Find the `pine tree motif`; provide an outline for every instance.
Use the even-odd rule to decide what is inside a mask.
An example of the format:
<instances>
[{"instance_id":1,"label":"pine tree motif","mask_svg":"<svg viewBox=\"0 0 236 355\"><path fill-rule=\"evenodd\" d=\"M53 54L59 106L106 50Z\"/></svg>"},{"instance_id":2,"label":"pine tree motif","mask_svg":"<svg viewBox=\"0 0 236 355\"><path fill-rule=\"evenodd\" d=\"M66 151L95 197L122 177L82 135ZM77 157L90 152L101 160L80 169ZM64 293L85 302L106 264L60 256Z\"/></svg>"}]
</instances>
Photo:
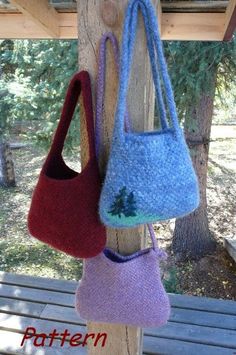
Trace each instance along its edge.
<instances>
[{"instance_id":1,"label":"pine tree motif","mask_svg":"<svg viewBox=\"0 0 236 355\"><path fill-rule=\"evenodd\" d=\"M111 207L111 210L108 212L111 213L114 217L114 215L118 215L120 219L123 212L125 207L125 200L127 195L126 188L127 187L123 187L115 197L115 200Z\"/></svg>"},{"instance_id":2,"label":"pine tree motif","mask_svg":"<svg viewBox=\"0 0 236 355\"><path fill-rule=\"evenodd\" d=\"M120 219L123 213L125 217L136 216L136 212L135 214L137 208L136 203L133 192L129 193L129 195L128 195L126 187L124 187L118 191L120 192L115 196L115 200L111 206L110 212L113 216L118 215Z\"/></svg>"},{"instance_id":3,"label":"pine tree motif","mask_svg":"<svg viewBox=\"0 0 236 355\"><path fill-rule=\"evenodd\" d=\"M125 212L123 212L126 217L132 216L136 216L136 212L135 214L137 208L136 203L134 196L134 194L132 191L128 196L126 200L126 205L124 211Z\"/></svg>"}]
</instances>

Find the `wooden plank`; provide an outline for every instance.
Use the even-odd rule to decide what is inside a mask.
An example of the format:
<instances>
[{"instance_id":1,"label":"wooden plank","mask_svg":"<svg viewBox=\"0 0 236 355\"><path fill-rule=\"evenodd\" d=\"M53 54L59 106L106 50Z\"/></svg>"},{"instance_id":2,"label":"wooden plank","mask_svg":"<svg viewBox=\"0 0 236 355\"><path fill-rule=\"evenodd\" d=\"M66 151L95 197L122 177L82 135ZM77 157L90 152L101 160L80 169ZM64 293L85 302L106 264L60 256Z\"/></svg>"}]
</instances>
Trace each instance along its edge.
<instances>
[{"instance_id":1,"label":"wooden plank","mask_svg":"<svg viewBox=\"0 0 236 355\"><path fill-rule=\"evenodd\" d=\"M0 311L2 312L19 315L26 315L30 316L39 317L42 319L46 319L58 321L63 321L66 323L70 323L74 324L85 325L85 321L77 314L74 308L65 307L56 305L49 305L41 304L30 302L15 300L10 299L0 298ZM229 329L236 330L236 317L232 316L215 313L211 313L203 311L190 310L174 308L172 306L170 321L174 322L178 322L188 324L200 325L222 329Z\"/></svg>"},{"instance_id":2,"label":"wooden plank","mask_svg":"<svg viewBox=\"0 0 236 355\"><path fill-rule=\"evenodd\" d=\"M79 317L79 316L75 310L75 308L71 308L54 305L46 305L46 306L40 316L40 318L52 320L56 320L63 321L69 323L76 324L85 325L86 321Z\"/></svg>"},{"instance_id":3,"label":"wooden plank","mask_svg":"<svg viewBox=\"0 0 236 355\"><path fill-rule=\"evenodd\" d=\"M97 48L102 34L106 31L113 31L119 39L121 37L123 18L128 0L124 0L117 2L112 2L113 10L113 14L105 14L106 6L101 7L101 1L97 0L89 0L87 1L78 1L78 9L79 57L79 67L85 69L89 70L93 84L97 74ZM136 131L141 131L147 130L153 127L154 115L154 99L153 86L150 73L150 66L146 48L146 40L144 33L143 22L140 21L140 25L138 30L136 46L133 61L133 68L128 100L130 112L132 112L132 125ZM141 354L142 344L142 332L140 328L122 325L88 323L88 331L96 333L102 331L108 333L108 340L105 349L101 352L96 349L89 347L89 354L107 354L109 355L115 351L116 354L131 355ZM104 149L101 159L101 165L104 169L108 158L113 128L116 104L118 83L118 79L115 68L113 55L110 52L107 56L106 97L104 108L104 122L102 142ZM107 229L108 242L108 246L115 250L119 249L119 252L128 254L140 249L144 244L144 235L143 228L126 230ZM81 158L83 167L87 162L88 148L86 138L81 141ZM113 24L111 29L108 24L109 22L104 23L105 19L109 17L115 17L115 13L118 13L117 22ZM84 119L84 115L81 113L81 136L86 137ZM152 1L157 7L157 0ZM140 85L135 84L139 82Z\"/></svg>"},{"instance_id":4,"label":"wooden plank","mask_svg":"<svg viewBox=\"0 0 236 355\"><path fill-rule=\"evenodd\" d=\"M234 260L236 263L236 239L230 238L224 238L224 245L230 255Z\"/></svg>"},{"instance_id":5,"label":"wooden plank","mask_svg":"<svg viewBox=\"0 0 236 355\"><path fill-rule=\"evenodd\" d=\"M224 0L218 1L220 0L214 1L199 1L193 0L191 1L162 1L162 7L164 12L167 11L173 12L177 10L179 10L179 12L183 12L187 10L194 11L198 10L198 12L207 10L210 12L214 12L218 10L224 11L226 8L228 4L228 0Z\"/></svg>"},{"instance_id":6,"label":"wooden plank","mask_svg":"<svg viewBox=\"0 0 236 355\"><path fill-rule=\"evenodd\" d=\"M185 40L216 41L222 41L224 36L225 13L163 13L161 25L162 29L162 40ZM10 38L15 39L48 39L52 37L32 21L21 14L0 14L0 38L6 39ZM59 31L58 39L78 39L77 20L77 13L58 13Z\"/></svg>"},{"instance_id":7,"label":"wooden plank","mask_svg":"<svg viewBox=\"0 0 236 355\"><path fill-rule=\"evenodd\" d=\"M223 37L224 21L225 17L225 13L162 13L162 40L180 40L213 41L222 41Z\"/></svg>"},{"instance_id":8,"label":"wooden plank","mask_svg":"<svg viewBox=\"0 0 236 355\"><path fill-rule=\"evenodd\" d=\"M29 18L38 26L49 35L54 38L59 38L59 27L58 14L54 8L50 6L48 0L33 0L29 1L25 0L9 0L11 4L15 6L18 10Z\"/></svg>"},{"instance_id":9,"label":"wooden plank","mask_svg":"<svg viewBox=\"0 0 236 355\"><path fill-rule=\"evenodd\" d=\"M169 339L167 340L163 338L156 338L148 336L144 336L144 345L143 354L150 354L154 355L161 354L190 355L231 355L234 353L234 349L218 347L200 344ZM18 354L35 355L39 355L39 349L33 346L33 341L30 339L26 342L23 348L18 347L22 340L22 334L17 333L13 333L9 331L4 331L0 330L0 348L1 354ZM67 355L76 353L82 355L87 353L85 348L76 348L70 347L68 343L64 343L63 350L60 346L60 340L58 340L52 348L46 347L46 353L44 352L45 355L54 355L61 354L59 355L67 354ZM69 349L69 353L65 351Z\"/></svg>"},{"instance_id":10,"label":"wooden plank","mask_svg":"<svg viewBox=\"0 0 236 355\"><path fill-rule=\"evenodd\" d=\"M210 312L192 310L182 309L172 307L172 313L171 311L170 321L174 322L178 322L188 324L200 325L217 328L228 329L236 330L236 316L233 316L215 313L208 313ZM46 305L40 317L45 319L58 320L63 320L66 322L78 324L84 324L85 321L79 317L73 308L64 307L60 306L52 305Z\"/></svg>"},{"instance_id":11,"label":"wooden plank","mask_svg":"<svg viewBox=\"0 0 236 355\"><path fill-rule=\"evenodd\" d=\"M174 322L178 322L188 324L198 325L212 327L216 328L236 330L236 316L232 315L228 315L222 314L203 311L192 310L176 308L172 307L170 321Z\"/></svg>"},{"instance_id":12,"label":"wooden plank","mask_svg":"<svg viewBox=\"0 0 236 355\"><path fill-rule=\"evenodd\" d=\"M59 334L58 338L62 338L61 332L62 333L67 329L70 334L80 333L83 334L87 331L85 326L75 325L67 323L60 322L28 317L23 316L0 313L0 329L9 331L10 330L14 332L19 332L23 334L28 327L33 327L37 329L37 333L43 333L50 334L55 328Z\"/></svg>"},{"instance_id":13,"label":"wooden plank","mask_svg":"<svg viewBox=\"0 0 236 355\"><path fill-rule=\"evenodd\" d=\"M23 14L0 14L0 38L5 39L49 39L53 37L47 33L30 19L26 18ZM78 39L77 26L77 13L58 13L59 29L59 36L56 38L63 39Z\"/></svg>"},{"instance_id":14,"label":"wooden plank","mask_svg":"<svg viewBox=\"0 0 236 355\"><path fill-rule=\"evenodd\" d=\"M6 291L2 295L2 289L8 285L12 285L27 286L29 292L30 294L30 287L35 288L34 295L36 298L32 300L40 303L41 298L37 296L37 288L44 290L58 291L58 293L69 293L73 297L70 297L71 303L66 302L65 305L63 299L60 305L67 306L73 306L74 297L73 296L76 288L79 282L71 281L44 278L40 277L35 277L24 275L13 274L4 272L0 272L0 284L6 284L6 286L0 287L0 296L5 296ZM210 298L176 294L169 294L171 304L174 307L199 310L212 312L219 313L236 315L236 302L229 300L221 300ZM14 296L15 297L12 293L12 290L10 297ZM47 293L44 294L48 295Z\"/></svg>"},{"instance_id":15,"label":"wooden plank","mask_svg":"<svg viewBox=\"0 0 236 355\"><path fill-rule=\"evenodd\" d=\"M149 336L144 336L144 343L143 354L148 355L159 355L157 354L166 355L200 355L198 354L205 355L232 355L236 352L234 348L227 348L197 343L187 342L179 340L162 338L158 338Z\"/></svg>"},{"instance_id":16,"label":"wooden plank","mask_svg":"<svg viewBox=\"0 0 236 355\"><path fill-rule=\"evenodd\" d=\"M43 277L34 277L26 275L22 275L3 272L0 272L0 284L17 285L31 288L35 288L35 293L37 296L37 288L44 290L48 290L61 292L66 293L73 295L79 282L62 280L42 278ZM210 298L176 294L169 294L170 300L173 307L183 308L190 309L203 310L211 312L219 313L230 314L236 315L236 302L229 300L221 300ZM2 288L0 286L0 296L5 296L1 292ZM73 297L71 297L72 303L68 305L73 307ZM35 301L40 302L40 298L36 297ZM61 305L65 305L62 301Z\"/></svg>"},{"instance_id":17,"label":"wooden plank","mask_svg":"<svg viewBox=\"0 0 236 355\"><path fill-rule=\"evenodd\" d=\"M14 299L4 298L0 297L0 312L4 313L20 315L30 315L35 317L40 316L45 307L45 304L41 304L37 303L18 300Z\"/></svg>"},{"instance_id":18,"label":"wooden plank","mask_svg":"<svg viewBox=\"0 0 236 355\"><path fill-rule=\"evenodd\" d=\"M50 290L61 292L70 293L74 294L78 283L74 281L54 279L52 278L37 277L33 276L18 274L9 273L5 272L0 272L0 284L19 285L19 286L30 287L37 289L41 289Z\"/></svg>"},{"instance_id":19,"label":"wooden plank","mask_svg":"<svg viewBox=\"0 0 236 355\"><path fill-rule=\"evenodd\" d=\"M34 339L28 339L22 347L20 346L22 339L22 334L12 332L8 331L0 330L0 340L1 338L0 346L0 350L1 354L9 354L40 355L61 355L78 354L85 355L87 352L85 347L71 347L68 342L64 344L63 349L60 345L62 341L54 339L53 348L46 345L40 350L40 347L35 347L33 343Z\"/></svg>"},{"instance_id":20,"label":"wooden plank","mask_svg":"<svg viewBox=\"0 0 236 355\"><path fill-rule=\"evenodd\" d=\"M200 310L211 312L226 314L232 315L236 315L236 303L235 301L227 300L222 300L204 297L191 296L176 294L169 294L170 300L172 307Z\"/></svg>"},{"instance_id":21,"label":"wooden plank","mask_svg":"<svg viewBox=\"0 0 236 355\"><path fill-rule=\"evenodd\" d=\"M225 15L224 28L224 33L223 37L224 41L226 41L231 40L236 27L236 0L229 0Z\"/></svg>"},{"instance_id":22,"label":"wooden plank","mask_svg":"<svg viewBox=\"0 0 236 355\"><path fill-rule=\"evenodd\" d=\"M72 294L68 294L59 292L43 290L35 289L19 286L3 285L0 289L0 297L6 297L14 299L44 303L54 304L66 306L73 307L74 303L74 295Z\"/></svg>"},{"instance_id":23,"label":"wooden plank","mask_svg":"<svg viewBox=\"0 0 236 355\"><path fill-rule=\"evenodd\" d=\"M76 1L72 0L70 1L66 0L68 1L54 0L50 0L50 2L51 6L52 6L57 9L66 10L72 10L77 11L77 6Z\"/></svg>"},{"instance_id":24,"label":"wooden plank","mask_svg":"<svg viewBox=\"0 0 236 355\"><path fill-rule=\"evenodd\" d=\"M173 339L197 343L217 346L236 349L236 331L233 330L213 328L202 326L188 324L169 322L168 324L160 328L151 328L145 329L145 334L149 336L155 336L168 339Z\"/></svg>"}]
</instances>

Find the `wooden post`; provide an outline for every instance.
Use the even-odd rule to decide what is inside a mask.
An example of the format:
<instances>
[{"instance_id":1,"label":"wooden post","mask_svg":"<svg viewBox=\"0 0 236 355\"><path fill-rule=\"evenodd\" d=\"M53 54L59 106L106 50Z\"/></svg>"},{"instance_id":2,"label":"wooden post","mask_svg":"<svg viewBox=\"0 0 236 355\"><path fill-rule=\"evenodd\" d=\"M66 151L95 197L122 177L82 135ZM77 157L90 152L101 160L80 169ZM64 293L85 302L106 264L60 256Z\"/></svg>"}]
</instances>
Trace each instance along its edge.
<instances>
[{"instance_id":1,"label":"wooden post","mask_svg":"<svg viewBox=\"0 0 236 355\"><path fill-rule=\"evenodd\" d=\"M128 0L113 1L107 0L88 0L86 1L78 1L78 28L79 40L78 44L79 62L79 70L85 69L88 70L91 76L93 88L93 93L97 70L98 48L100 37L105 31L113 31L120 41L124 13ZM153 128L154 108L154 98L153 85L151 80L149 60L146 47L146 42L143 25L143 21L139 18L139 27L135 49L128 101L133 127L136 131L148 130ZM107 333L107 341L104 348L93 347L89 345L89 355L96 354L133 355L142 353L142 330L138 328L128 326L108 324L88 323L88 331L94 333L100 332ZM104 167L108 157L112 133L117 96L117 76L112 53L108 45L106 84L105 109L104 116L103 145L105 153L102 158ZM144 230L143 228L128 230L107 230L108 246L124 254L128 254L138 250L145 245ZM84 128L84 120L82 111L81 118L81 157L83 167L86 163L88 158L88 148L87 139ZM157 5L157 0L153 2Z\"/></svg>"}]
</instances>

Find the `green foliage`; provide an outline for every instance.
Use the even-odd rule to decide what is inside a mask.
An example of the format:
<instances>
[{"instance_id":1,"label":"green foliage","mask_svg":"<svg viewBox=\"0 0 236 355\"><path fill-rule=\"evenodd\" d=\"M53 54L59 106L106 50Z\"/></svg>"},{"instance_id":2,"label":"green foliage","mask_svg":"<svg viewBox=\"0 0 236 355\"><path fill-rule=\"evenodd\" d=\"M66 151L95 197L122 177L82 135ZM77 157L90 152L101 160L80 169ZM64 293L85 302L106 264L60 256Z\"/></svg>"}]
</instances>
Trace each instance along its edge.
<instances>
[{"instance_id":1,"label":"green foliage","mask_svg":"<svg viewBox=\"0 0 236 355\"><path fill-rule=\"evenodd\" d=\"M6 136L16 121L29 121L29 128L33 125L36 129L29 129L27 134L32 139L40 143L44 146L48 146L60 115L66 88L69 80L73 73L77 71L77 41L47 40L0 40L0 136ZM165 42L165 48L180 119L185 119L187 109L197 101L202 93L212 91L212 81L217 73L216 111L223 117L222 111L227 110L227 115L233 115L233 109L228 107L233 107L235 103L235 94L229 99L228 91L232 89L232 83L235 78L236 63L235 58L235 39L229 43L215 42ZM67 145L69 148L79 143L79 122L77 114L70 129Z\"/></svg>"},{"instance_id":2,"label":"green foliage","mask_svg":"<svg viewBox=\"0 0 236 355\"><path fill-rule=\"evenodd\" d=\"M0 100L1 122L0 127L3 134L7 134L7 127L11 127L17 121L33 121L37 122L37 131L31 138L35 139L47 146L50 141L60 115L61 108L69 80L73 73L77 71L77 41L71 41L39 40L35 41L23 40L17 40L15 41L4 41L0 42L1 71L2 75L0 83L0 96L2 94L2 99ZM78 130L78 114L77 119L73 121L69 137L69 147L74 141L78 142L79 137Z\"/></svg>"},{"instance_id":3,"label":"green foliage","mask_svg":"<svg viewBox=\"0 0 236 355\"><path fill-rule=\"evenodd\" d=\"M165 52L167 56L171 79L174 90L177 107L180 119L184 119L187 110L197 102L202 94L214 95L214 90L216 86L216 93L218 96L230 89L233 81L235 82L236 66L235 53L236 55L236 38L230 42L165 42Z\"/></svg>"}]
</instances>

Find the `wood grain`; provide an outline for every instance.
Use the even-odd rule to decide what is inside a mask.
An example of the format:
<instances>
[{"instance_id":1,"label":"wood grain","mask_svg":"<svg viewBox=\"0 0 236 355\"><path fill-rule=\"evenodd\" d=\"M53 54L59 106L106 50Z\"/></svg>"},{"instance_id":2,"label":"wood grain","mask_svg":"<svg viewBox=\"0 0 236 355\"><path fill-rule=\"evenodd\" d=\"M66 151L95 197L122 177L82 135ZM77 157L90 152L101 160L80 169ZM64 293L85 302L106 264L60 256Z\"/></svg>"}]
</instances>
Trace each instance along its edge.
<instances>
[{"instance_id":1,"label":"wood grain","mask_svg":"<svg viewBox=\"0 0 236 355\"><path fill-rule=\"evenodd\" d=\"M59 38L59 23L57 11L49 4L48 0L39 0L41 1L33 0L29 1L25 0L10 0L10 3L15 6L18 10L28 17L47 33L54 38Z\"/></svg>"},{"instance_id":2,"label":"wood grain","mask_svg":"<svg viewBox=\"0 0 236 355\"><path fill-rule=\"evenodd\" d=\"M128 99L134 130L141 131L152 128L153 122L154 106L153 85L151 81L149 61L147 55L144 32L142 22L140 21L136 51L134 56L133 69ZM79 62L79 68L89 70L93 84L93 92L97 69L98 45L102 34L106 31L112 30L103 21L105 14L101 15L100 11L101 7L101 1L95 0L89 0L86 2L78 2ZM88 328L89 332L98 332L100 331L108 333L108 341L105 348L101 350L90 348L88 353L97 355L102 354L133 355L141 353L142 332L139 328L117 325L99 324L89 323ZM117 92L117 76L113 57L110 50L108 50L107 63L105 106L103 121L104 121L102 143L103 151L101 159L101 165L104 172L108 157L114 121L113 120L116 106ZM139 249L144 246L144 238L143 228L126 231L108 229L107 234L108 240L107 245L125 254L131 253ZM122 21L127 0L123 0L117 3L117 21L114 31L119 40L121 37ZM82 160L84 156L83 151L87 149L87 144L83 140L82 149ZM82 137L86 135L81 131Z\"/></svg>"},{"instance_id":3,"label":"wood grain","mask_svg":"<svg viewBox=\"0 0 236 355\"><path fill-rule=\"evenodd\" d=\"M224 36L224 27L226 18L225 13L167 13L163 12L162 17L162 40L181 40L214 41L222 41ZM0 38L5 39L50 39L52 36L30 19L24 15L19 13L0 13ZM58 13L59 29L59 39L78 39L77 13ZM115 30L120 27L120 12L118 12L118 18ZM85 5L81 4L81 6L87 5L85 1Z\"/></svg>"}]
</instances>

